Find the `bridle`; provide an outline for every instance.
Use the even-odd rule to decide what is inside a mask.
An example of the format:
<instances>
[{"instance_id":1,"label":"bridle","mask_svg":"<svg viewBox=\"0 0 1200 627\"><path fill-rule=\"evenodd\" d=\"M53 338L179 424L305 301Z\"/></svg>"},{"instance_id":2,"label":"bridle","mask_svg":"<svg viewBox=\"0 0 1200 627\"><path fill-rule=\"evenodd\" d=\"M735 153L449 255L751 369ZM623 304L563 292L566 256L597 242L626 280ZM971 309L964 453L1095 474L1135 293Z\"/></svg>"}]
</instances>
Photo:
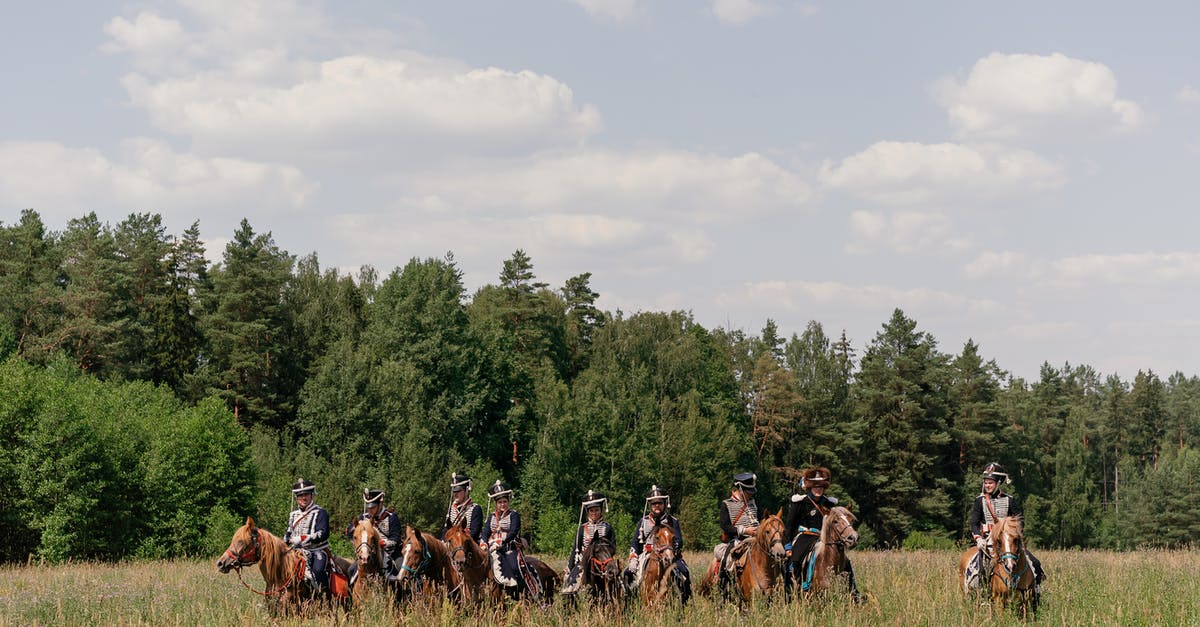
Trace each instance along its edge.
<instances>
[{"instance_id":1,"label":"bridle","mask_svg":"<svg viewBox=\"0 0 1200 627\"><path fill-rule=\"evenodd\" d=\"M589 546L588 554L590 566L591 575L606 579L615 578L615 575L610 576L610 571L609 566L614 564L615 554L614 548L608 540L601 538L596 538ZM604 559L599 558L595 556L597 546L607 547L609 551L608 557Z\"/></svg>"},{"instance_id":2,"label":"bridle","mask_svg":"<svg viewBox=\"0 0 1200 627\"><path fill-rule=\"evenodd\" d=\"M829 528L832 535L837 537L834 539L830 539L825 542L826 545L836 545L844 548L846 546L845 535L845 530L848 528L853 529L853 525L843 514L836 517L841 520Z\"/></svg>"},{"instance_id":3,"label":"bridle","mask_svg":"<svg viewBox=\"0 0 1200 627\"><path fill-rule=\"evenodd\" d=\"M251 542L244 546L244 550L240 553L236 554L231 551L232 546L226 550L224 554L236 560L231 567L239 571L242 567L255 565L261 559L259 552L260 545L259 540L258 529L256 528L250 531Z\"/></svg>"},{"instance_id":4,"label":"bridle","mask_svg":"<svg viewBox=\"0 0 1200 627\"><path fill-rule=\"evenodd\" d=\"M254 565L261 560L258 528L250 530L251 542L239 553L235 554L228 547L224 554L236 560L231 567L235 570L240 581L245 588L256 594L267 597L282 593L304 573L305 563L303 559L298 559L296 565L285 582L273 590L258 591L245 582L240 571L244 567ZM288 551L295 551L295 548Z\"/></svg>"},{"instance_id":5,"label":"bridle","mask_svg":"<svg viewBox=\"0 0 1200 627\"><path fill-rule=\"evenodd\" d=\"M360 566L369 564L372 556L372 548L374 551L374 556L379 560L381 567L384 561L383 556L383 550L379 545L379 540L382 536L374 526L375 533L370 533L363 529L361 539L355 546L355 553L357 561ZM365 558L363 548L367 548L366 556ZM378 539L372 541L373 536Z\"/></svg>"},{"instance_id":6,"label":"bridle","mask_svg":"<svg viewBox=\"0 0 1200 627\"><path fill-rule=\"evenodd\" d=\"M991 574L991 578L999 578L1009 590L1018 590L1022 576L1029 570L1029 563L1024 557L1023 547L1020 536L1009 532L1006 526L998 539L993 535L994 540L1002 540L1002 546L998 545L994 548L998 553ZM1002 575L997 572L996 565L1005 573ZM1016 568L1019 563L1021 568Z\"/></svg>"},{"instance_id":7,"label":"bridle","mask_svg":"<svg viewBox=\"0 0 1200 627\"><path fill-rule=\"evenodd\" d=\"M761 539L761 536L756 536L754 541L751 545L752 549L763 554L765 558L776 562L781 565L786 556L780 557L772 555L771 551L778 545L781 549L780 553L784 553L784 544L782 538L784 531L782 521L779 521L778 528L773 531L769 541ZM758 529L762 532L762 526ZM770 522L770 517L767 522Z\"/></svg>"}]
</instances>

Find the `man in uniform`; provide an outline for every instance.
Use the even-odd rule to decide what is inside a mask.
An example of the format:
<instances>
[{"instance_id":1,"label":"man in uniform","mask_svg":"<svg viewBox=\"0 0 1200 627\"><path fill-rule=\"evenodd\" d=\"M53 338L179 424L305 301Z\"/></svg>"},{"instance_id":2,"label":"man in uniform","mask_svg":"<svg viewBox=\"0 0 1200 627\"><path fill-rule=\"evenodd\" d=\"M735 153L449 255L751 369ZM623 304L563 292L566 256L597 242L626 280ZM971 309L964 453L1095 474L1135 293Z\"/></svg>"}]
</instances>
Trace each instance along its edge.
<instances>
[{"instance_id":1,"label":"man in uniform","mask_svg":"<svg viewBox=\"0 0 1200 627\"><path fill-rule=\"evenodd\" d=\"M1022 508L1017 498L1000 490L1000 482L1011 483L1008 473L999 463L991 462L983 470L981 494L976 497L973 506L970 520L972 536L979 551L976 558L977 571L983 573L983 557L990 543L990 532L997 519L1002 517L1022 515ZM1045 577L1040 560L1026 549L1025 553L1034 569L1036 586L1041 584Z\"/></svg>"},{"instance_id":2,"label":"man in uniform","mask_svg":"<svg viewBox=\"0 0 1200 627\"><path fill-rule=\"evenodd\" d=\"M736 554L740 554L739 549L745 540L756 535L759 524L757 506L754 500L756 489L756 475L748 472L734 474L731 497L722 501L720 505L719 518L723 542L714 548L714 556L720 568L723 581L736 579Z\"/></svg>"},{"instance_id":3,"label":"man in uniform","mask_svg":"<svg viewBox=\"0 0 1200 627\"><path fill-rule=\"evenodd\" d=\"M628 563L624 575L627 589L632 590L639 586L642 573L642 557L653 542L652 533L656 526L661 525L671 528L675 536L672 548L675 556L674 573L678 579L682 603L686 604L691 595L690 573L682 554L685 543L678 518L669 513L670 505L669 495L657 485L653 485L645 496L648 513L638 521L630 548Z\"/></svg>"},{"instance_id":4,"label":"man in uniform","mask_svg":"<svg viewBox=\"0 0 1200 627\"><path fill-rule=\"evenodd\" d=\"M599 492L589 489L581 505L581 517L586 516L586 520L580 522L571 554L568 561L563 594L574 594L579 590L582 571L585 566L582 562L583 554L595 539L606 539L615 552L616 542L615 533L610 524L604 520L604 509L607 503L606 497Z\"/></svg>"},{"instance_id":5,"label":"man in uniform","mask_svg":"<svg viewBox=\"0 0 1200 627\"><path fill-rule=\"evenodd\" d=\"M443 540L447 530L461 521L468 533L478 544L480 540L483 523L483 512L481 507L472 501L469 494L472 488L471 480L467 475L459 473L453 473L450 481L451 501L444 522L441 534Z\"/></svg>"},{"instance_id":6,"label":"man in uniform","mask_svg":"<svg viewBox=\"0 0 1200 627\"><path fill-rule=\"evenodd\" d=\"M299 477L292 487L296 508L289 515L288 527L283 539L286 544L301 551L305 558L313 587L320 593L326 593L328 588L328 572L329 520L328 513L322 508L314 503L316 488L314 483Z\"/></svg>"}]
</instances>

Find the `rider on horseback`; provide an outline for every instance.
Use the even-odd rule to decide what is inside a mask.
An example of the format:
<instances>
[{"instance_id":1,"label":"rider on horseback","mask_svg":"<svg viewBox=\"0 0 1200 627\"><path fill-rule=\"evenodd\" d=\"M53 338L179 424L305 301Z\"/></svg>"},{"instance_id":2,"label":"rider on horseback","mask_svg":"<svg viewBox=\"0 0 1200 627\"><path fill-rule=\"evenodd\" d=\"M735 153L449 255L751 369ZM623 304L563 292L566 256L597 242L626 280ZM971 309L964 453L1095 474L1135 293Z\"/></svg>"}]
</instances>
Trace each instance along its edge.
<instances>
[{"instance_id":1,"label":"rider on horseback","mask_svg":"<svg viewBox=\"0 0 1200 627\"><path fill-rule=\"evenodd\" d=\"M384 506L384 498L386 493L382 490L365 489L363 493L364 510L359 519L369 519L380 532L382 539L382 547L386 556L387 577L393 581L399 573L393 562L400 556L401 541L403 533L403 526L392 509Z\"/></svg>"},{"instance_id":2,"label":"rider on horseback","mask_svg":"<svg viewBox=\"0 0 1200 627\"><path fill-rule=\"evenodd\" d=\"M675 557L675 574L680 579L681 599L685 604L691 595L690 573L682 554L684 542L679 520L668 512L670 508L670 499L666 491L656 485L652 485L646 496L646 506L649 512L638 521L630 548L628 563L624 575L627 588L632 589L636 587L641 577L641 558L653 541L652 534L655 527L659 525L670 527L674 534L673 550Z\"/></svg>"},{"instance_id":3,"label":"rider on horseback","mask_svg":"<svg viewBox=\"0 0 1200 627\"><path fill-rule=\"evenodd\" d=\"M444 539L446 531L463 520L464 527L472 539L479 543L483 524L483 513L482 508L471 500L469 494L472 488L471 479L466 474L458 473L452 473L450 488L452 492L450 503L440 536Z\"/></svg>"},{"instance_id":4,"label":"rider on horseback","mask_svg":"<svg viewBox=\"0 0 1200 627\"><path fill-rule=\"evenodd\" d=\"M814 547L819 540L825 515L838 503L838 499L824 495L830 484L832 473L825 467L813 467L803 471L798 487L800 492L792 495L786 525L785 538L792 538L791 542L784 546L791 559L792 566L788 584L792 585L798 580L803 583L806 579L806 565ZM855 581L852 566L847 558L846 565L851 593L856 600L860 598Z\"/></svg>"},{"instance_id":5,"label":"rider on horseback","mask_svg":"<svg viewBox=\"0 0 1200 627\"><path fill-rule=\"evenodd\" d=\"M316 490L315 483L299 477L292 487L296 508L290 513L288 527L283 539L286 544L302 553L306 561L312 586L320 593L326 592L328 583L329 541L329 517L327 512L313 502Z\"/></svg>"},{"instance_id":6,"label":"rider on horseback","mask_svg":"<svg viewBox=\"0 0 1200 627\"><path fill-rule=\"evenodd\" d=\"M714 555L720 567L722 580L731 580L736 578L737 572L735 554L741 554L740 549L745 540L754 536L757 532L759 523L757 506L753 498L756 490L756 475L749 472L733 474L733 485L731 497L721 502L719 518L723 542L714 548Z\"/></svg>"},{"instance_id":7,"label":"rider on horseback","mask_svg":"<svg viewBox=\"0 0 1200 627\"><path fill-rule=\"evenodd\" d=\"M1009 475L999 463L993 462L987 465L983 471L982 492L975 498L970 519L972 536L979 551L976 558L976 563L980 573L984 570L984 555L990 543L990 532L997 519L1002 517L1022 515L1022 508L1017 498L1000 490L1000 482L1011 483ZM1027 548L1026 554L1033 566L1035 575L1035 582L1039 585L1046 578L1040 562Z\"/></svg>"},{"instance_id":8,"label":"rider on horseback","mask_svg":"<svg viewBox=\"0 0 1200 627\"><path fill-rule=\"evenodd\" d=\"M500 479L487 489L489 497L494 503L497 509L484 522L481 537L483 545L492 557L493 574L497 582L510 591L515 592L521 577L518 561L518 548L520 529L520 518L518 513L510 509L510 500L514 491Z\"/></svg>"},{"instance_id":9,"label":"rider on horseback","mask_svg":"<svg viewBox=\"0 0 1200 627\"><path fill-rule=\"evenodd\" d=\"M581 574L586 565L582 563L582 556L594 540L605 539L615 550L616 543L614 531L610 524L604 520L604 510L607 506L607 498L601 493L589 489L581 505L581 518L586 511L586 521L579 524L573 549L568 561L566 579L562 594L572 594L578 591L581 584Z\"/></svg>"}]
</instances>

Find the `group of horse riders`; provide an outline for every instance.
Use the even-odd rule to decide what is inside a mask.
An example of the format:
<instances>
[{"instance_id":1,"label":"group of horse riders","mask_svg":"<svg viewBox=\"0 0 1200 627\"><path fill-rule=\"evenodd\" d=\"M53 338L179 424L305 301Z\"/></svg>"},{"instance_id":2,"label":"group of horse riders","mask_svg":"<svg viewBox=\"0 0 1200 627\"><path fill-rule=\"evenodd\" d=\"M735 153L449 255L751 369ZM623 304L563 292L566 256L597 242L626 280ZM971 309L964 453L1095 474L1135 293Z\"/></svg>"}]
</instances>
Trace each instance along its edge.
<instances>
[{"instance_id":1,"label":"group of horse riders","mask_svg":"<svg viewBox=\"0 0 1200 627\"><path fill-rule=\"evenodd\" d=\"M453 473L450 484L451 498L441 533L460 523L470 536L493 556L492 567L496 581L511 591L534 578L522 564L519 513L511 509L512 487L498 479L486 492L495 509L485 517L481 506L470 499L472 480L464 474ZM825 494L832 478L828 468L816 467L804 470L789 504L785 532L785 551L790 560L788 586L803 578L805 563L820 535L824 517L839 501ZM323 591L328 582L330 529L328 512L314 502L316 486L302 477L291 487L296 506L289 516L284 542L304 553L312 584ZM724 582L736 578L736 558L757 532L761 520L755 499L756 474L746 472L734 474L730 497L720 502L719 517L723 540L712 551ZM675 576L684 603L691 594L690 573L682 555L684 537L678 519L670 513L670 496L655 484L645 493L645 512L636 525L623 581L629 590L637 586L652 532L658 526L668 526L674 533ZM1000 517L1021 515L1020 501L1000 489L1000 483L1012 483L1001 465L990 462L983 471L981 493L974 501L970 519L971 533L979 549L977 572L982 572L991 527ZM601 493L590 489L581 503L581 518L568 564L563 592L569 594L578 591L585 552L597 539L616 546L615 531L605 519L608 499ZM384 491L365 489L363 518L370 518L380 532L391 579L395 579L403 529L395 512L384 506ZM1040 561L1026 550L1026 556L1033 568L1038 585L1045 577ZM847 563L850 590L856 601L860 599L851 564Z\"/></svg>"}]
</instances>

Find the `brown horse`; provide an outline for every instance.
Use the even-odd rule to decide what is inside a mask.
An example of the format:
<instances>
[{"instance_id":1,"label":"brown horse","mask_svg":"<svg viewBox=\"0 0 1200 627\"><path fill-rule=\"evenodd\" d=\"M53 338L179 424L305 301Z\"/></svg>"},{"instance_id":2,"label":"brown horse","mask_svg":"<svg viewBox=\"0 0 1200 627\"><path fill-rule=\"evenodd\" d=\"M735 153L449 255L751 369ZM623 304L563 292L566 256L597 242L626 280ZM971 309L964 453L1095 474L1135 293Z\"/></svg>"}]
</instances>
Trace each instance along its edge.
<instances>
[{"instance_id":1,"label":"brown horse","mask_svg":"<svg viewBox=\"0 0 1200 627\"><path fill-rule=\"evenodd\" d=\"M355 556L357 567L356 579L352 588L352 596L355 602L361 604L369 595L371 590L385 584L386 557L382 544L382 535L370 518L361 518L355 523L351 532L351 540L355 547Z\"/></svg>"},{"instance_id":2,"label":"brown horse","mask_svg":"<svg viewBox=\"0 0 1200 627\"><path fill-rule=\"evenodd\" d=\"M785 525L782 521L782 508L775 514L770 515L759 524L756 534L750 539L746 541L749 545L744 554L745 565L740 569L735 586L743 606L751 603L756 596L770 597L780 584L786 555L783 538ZM721 566L714 558L699 589L702 594L709 594L719 586Z\"/></svg>"},{"instance_id":3,"label":"brown horse","mask_svg":"<svg viewBox=\"0 0 1200 627\"><path fill-rule=\"evenodd\" d=\"M1020 516L1000 517L993 526L990 533L995 554L990 574L990 585L993 608L1005 608L1015 601L1022 618L1027 618L1031 611L1036 613L1039 601L1039 593L1035 585L1035 573L1030 560L1026 553L1023 528L1023 518Z\"/></svg>"},{"instance_id":4,"label":"brown horse","mask_svg":"<svg viewBox=\"0 0 1200 627\"><path fill-rule=\"evenodd\" d=\"M229 546L217 563L218 570L223 574L235 569L241 581L241 568L257 564L265 586L263 591L255 590L242 579L243 585L255 593L266 597L272 610L287 613L299 610L306 602L316 600L312 591L305 583L306 564L302 552L288 547L283 541L266 530L256 526L252 518L248 517L245 524L234 533ZM347 573L351 564L345 559L334 557L330 561L336 561L336 568Z\"/></svg>"},{"instance_id":5,"label":"brown horse","mask_svg":"<svg viewBox=\"0 0 1200 627\"><path fill-rule=\"evenodd\" d=\"M443 536L451 564L456 572L456 587L451 590L451 595L464 602L477 604L484 599L490 579L490 571L487 554L471 536L465 527L466 518L460 518L458 523L449 527Z\"/></svg>"},{"instance_id":6,"label":"brown horse","mask_svg":"<svg viewBox=\"0 0 1200 627\"><path fill-rule=\"evenodd\" d=\"M832 590L836 581L845 586L848 582L848 560L845 552L856 545L859 536L854 526L858 519L846 508L839 505L830 509L823 519L819 541L813 548L809 558L811 578L806 584L807 598Z\"/></svg>"},{"instance_id":7,"label":"brown horse","mask_svg":"<svg viewBox=\"0 0 1200 627\"><path fill-rule=\"evenodd\" d=\"M673 589L679 591L673 576L676 566L676 555L674 550L675 534L671 526L655 525L650 534L651 542L649 547L642 555L642 561L638 567L642 569L639 590L639 595L645 608L653 608L663 604Z\"/></svg>"},{"instance_id":8,"label":"brown horse","mask_svg":"<svg viewBox=\"0 0 1200 627\"><path fill-rule=\"evenodd\" d=\"M611 604L619 599L623 590L620 580L620 564L615 556L615 546L597 530L581 557L583 569L580 575L581 587L589 590L593 601L603 601Z\"/></svg>"},{"instance_id":9,"label":"brown horse","mask_svg":"<svg viewBox=\"0 0 1200 627\"><path fill-rule=\"evenodd\" d=\"M448 592L458 586L458 574L451 562L446 545L439 539L412 526L406 526L406 534L402 552L398 583L402 586L411 581L414 597L424 596L440 588Z\"/></svg>"}]
</instances>

